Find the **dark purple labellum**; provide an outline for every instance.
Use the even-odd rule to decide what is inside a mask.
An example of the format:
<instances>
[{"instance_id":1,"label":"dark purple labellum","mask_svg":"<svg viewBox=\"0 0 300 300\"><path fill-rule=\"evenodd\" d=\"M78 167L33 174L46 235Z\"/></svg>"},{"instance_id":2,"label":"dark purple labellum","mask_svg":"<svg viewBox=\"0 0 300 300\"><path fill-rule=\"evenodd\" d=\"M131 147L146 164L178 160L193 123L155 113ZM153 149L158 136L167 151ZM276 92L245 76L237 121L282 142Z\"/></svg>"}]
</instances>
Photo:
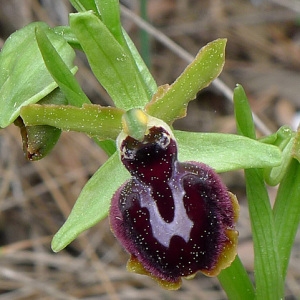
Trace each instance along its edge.
<instances>
[{"instance_id":1,"label":"dark purple labellum","mask_svg":"<svg viewBox=\"0 0 300 300\"><path fill-rule=\"evenodd\" d=\"M181 277L191 277L199 271L209 276L216 276L223 269L229 266L236 255L237 239L238 234L235 228L238 212L238 205L235 197L229 193L217 174L205 164L194 162L177 162L177 144L172 135L164 127L150 127L142 142L128 136L121 141L120 148L122 162L131 174L132 178L121 186L114 195L110 211L110 221L113 232L123 246L131 255L128 265L129 270L139 273L148 275L157 280L159 284L168 289L178 289L181 284Z\"/></svg>"}]
</instances>

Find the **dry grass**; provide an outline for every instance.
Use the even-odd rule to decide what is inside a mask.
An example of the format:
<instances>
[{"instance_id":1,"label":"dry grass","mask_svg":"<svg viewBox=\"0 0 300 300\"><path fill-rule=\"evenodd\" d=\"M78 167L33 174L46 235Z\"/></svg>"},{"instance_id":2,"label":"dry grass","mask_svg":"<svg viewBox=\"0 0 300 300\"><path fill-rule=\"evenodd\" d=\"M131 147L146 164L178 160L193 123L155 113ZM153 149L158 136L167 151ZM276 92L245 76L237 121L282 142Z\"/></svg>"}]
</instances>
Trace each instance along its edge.
<instances>
[{"instance_id":1,"label":"dry grass","mask_svg":"<svg viewBox=\"0 0 300 300\"><path fill-rule=\"evenodd\" d=\"M216 279L198 275L193 281L184 281L182 289L176 292L164 291L148 278L128 273L125 269L127 255L118 245L110 232L108 222L104 221L82 235L65 250L57 254L52 253L50 249L51 238L67 217L81 189L87 180L106 159L106 155L92 143L90 139L81 134L65 133L52 153L42 161L31 163L25 161L22 154L19 132L14 126L0 131L0 246L0 300L51 299L100 299L121 300L172 299L227 299ZM221 77L232 89L236 83L241 83L249 95L253 109L272 131L284 124L295 125L296 114L300 107L300 74L300 57L298 17L294 7L290 9L268 1L260 1L261 5L255 6L249 1L237 0L229 1L219 0L187 1L149 0L149 18L154 25L194 55L206 43L218 37L228 37L226 65ZM0 43L4 41L10 33L32 21L43 20L52 25L67 23L67 13L72 9L67 1L0 0ZM235 132L231 104L216 88L208 88L190 105L188 117L177 122L176 126L186 130ZM238 227L240 234L239 253L249 272L253 272L253 260L250 225L244 195L244 186L241 172L225 175L224 180L239 197L241 204L241 215ZM172 82L186 65L184 61L152 38L152 71L159 84ZM110 104L110 100L90 73L84 60L77 60L80 70L78 76L89 97L96 103ZM299 258L300 236L295 244L287 279L286 299L300 299L300 263ZM128 19L124 19L124 25L138 45L138 27ZM132 0L130 8L137 12L137 1ZM293 1L285 0L285 6ZM272 196L276 191L270 190Z\"/></svg>"}]
</instances>

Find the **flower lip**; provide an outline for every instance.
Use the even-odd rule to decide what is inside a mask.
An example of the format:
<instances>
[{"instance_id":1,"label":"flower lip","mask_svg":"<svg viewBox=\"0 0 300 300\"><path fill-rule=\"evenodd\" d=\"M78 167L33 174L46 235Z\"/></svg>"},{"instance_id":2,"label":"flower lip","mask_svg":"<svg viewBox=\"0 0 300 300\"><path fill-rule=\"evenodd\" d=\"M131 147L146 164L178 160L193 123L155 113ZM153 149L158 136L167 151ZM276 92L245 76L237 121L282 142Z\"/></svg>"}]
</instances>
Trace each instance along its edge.
<instances>
[{"instance_id":1,"label":"flower lip","mask_svg":"<svg viewBox=\"0 0 300 300\"><path fill-rule=\"evenodd\" d=\"M169 289L178 289L181 284L181 277L191 278L199 271L208 276L216 276L223 269L230 265L236 254L238 232L234 229L238 214L238 205L235 196L228 192L218 175L208 166L202 163L194 162L177 162L177 145L174 137L168 126L162 122L156 123L155 118L149 117L146 133L141 141L130 136L123 131L118 138L119 149L122 162L131 174L132 178L123 184L113 196L110 212L110 222L112 230L123 246L131 255L128 265L128 270L148 275L154 279L163 287Z\"/></svg>"}]
</instances>

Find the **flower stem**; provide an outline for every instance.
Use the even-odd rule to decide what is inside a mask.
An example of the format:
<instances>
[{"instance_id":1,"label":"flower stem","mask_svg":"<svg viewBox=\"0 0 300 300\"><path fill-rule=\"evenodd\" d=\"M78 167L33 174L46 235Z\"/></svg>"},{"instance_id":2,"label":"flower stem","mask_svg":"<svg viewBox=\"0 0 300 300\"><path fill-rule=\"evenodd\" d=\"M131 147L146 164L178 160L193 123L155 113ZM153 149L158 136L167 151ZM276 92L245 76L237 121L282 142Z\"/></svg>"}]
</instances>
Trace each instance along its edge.
<instances>
[{"instance_id":1,"label":"flower stem","mask_svg":"<svg viewBox=\"0 0 300 300\"><path fill-rule=\"evenodd\" d=\"M283 280L281 272L281 264L278 253L278 245L272 209L270 203L268 194L264 182L262 169L249 169L245 171L247 196L253 237L254 251L254 264L256 288L256 300L266 300L281 299L283 295Z\"/></svg>"},{"instance_id":2,"label":"flower stem","mask_svg":"<svg viewBox=\"0 0 300 300\"><path fill-rule=\"evenodd\" d=\"M219 274L218 278L223 288L227 295L228 299L239 300L251 300L255 299L255 292L254 288L246 271L240 259L237 255L235 259L232 263L231 266L225 269Z\"/></svg>"},{"instance_id":3,"label":"flower stem","mask_svg":"<svg viewBox=\"0 0 300 300\"><path fill-rule=\"evenodd\" d=\"M283 279L285 278L288 266L291 251L300 220L300 207L299 203L300 193L300 164L296 159L292 159L287 171L280 184L275 202L274 209L273 209L275 225L278 241L278 247L279 257L281 261L282 267L282 273Z\"/></svg>"}]
</instances>

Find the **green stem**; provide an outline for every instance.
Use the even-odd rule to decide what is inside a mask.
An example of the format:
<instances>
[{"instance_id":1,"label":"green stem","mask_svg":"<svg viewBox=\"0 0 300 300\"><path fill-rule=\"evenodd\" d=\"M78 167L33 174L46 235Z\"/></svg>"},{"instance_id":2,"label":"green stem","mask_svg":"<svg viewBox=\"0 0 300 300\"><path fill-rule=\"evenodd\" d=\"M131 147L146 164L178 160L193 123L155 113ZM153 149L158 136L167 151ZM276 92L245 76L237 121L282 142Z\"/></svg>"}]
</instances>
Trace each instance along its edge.
<instances>
[{"instance_id":1,"label":"green stem","mask_svg":"<svg viewBox=\"0 0 300 300\"><path fill-rule=\"evenodd\" d=\"M229 300L251 300L255 299L255 292L254 288L244 267L239 257L237 255L235 259L232 263L231 266L225 269L219 274L218 278L223 288L226 293Z\"/></svg>"},{"instance_id":2,"label":"green stem","mask_svg":"<svg viewBox=\"0 0 300 300\"><path fill-rule=\"evenodd\" d=\"M281 261L282 267L282 273L283 279L285 278L288 266L291 251L300 220L300 207L299 203L300 195L300 164L296 159L292 159L287 171L281 182L278 190L276 199L273 211L274 215L276 233L277 233L279 257Z\"/></svg>"},{"instance_id":3,"label":"green stem","mask_svg":"<svg viewBox=\"0 0 300 300\"><path fill-rule=\"evenodd\" d=\"M245 171L247 196L253 237L254 251L254 267L255 271L256 293L258 300L267 300L282 299L284 290L283 287L283 281L281 271L281 264L278 253L278 246L273 215L267 191L264 182L262 169L249 169Z\"/></svg>"}]
</instances>

